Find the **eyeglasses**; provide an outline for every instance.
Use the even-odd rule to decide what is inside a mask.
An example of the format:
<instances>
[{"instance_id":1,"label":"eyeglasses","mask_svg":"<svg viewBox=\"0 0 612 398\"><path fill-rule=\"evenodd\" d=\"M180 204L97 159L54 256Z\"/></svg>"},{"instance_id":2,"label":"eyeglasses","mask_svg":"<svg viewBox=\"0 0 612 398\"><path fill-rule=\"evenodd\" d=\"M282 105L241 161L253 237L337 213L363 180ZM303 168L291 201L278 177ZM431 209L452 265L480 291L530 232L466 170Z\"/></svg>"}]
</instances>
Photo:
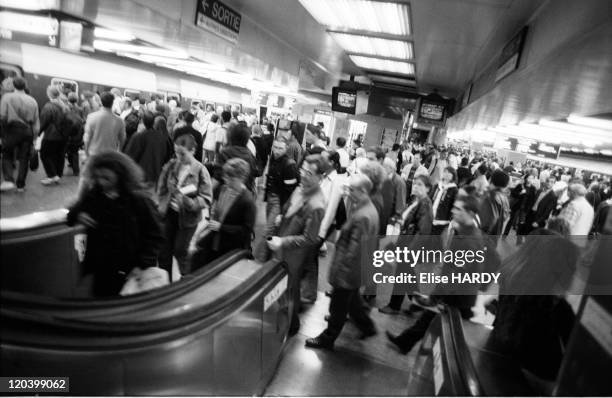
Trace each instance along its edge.
<instances>
[{"instance_id":1,"label":"eyeglasses","mask_svg":"<svg viewBox=\"0 0 612 398\"><path fill-rule=\"evenodd\" d=\"M312 176L315 174L310 170L306 169L302 168L301 170L300 168L300 175L303 176Z\"/></svg>"}]
</instances>

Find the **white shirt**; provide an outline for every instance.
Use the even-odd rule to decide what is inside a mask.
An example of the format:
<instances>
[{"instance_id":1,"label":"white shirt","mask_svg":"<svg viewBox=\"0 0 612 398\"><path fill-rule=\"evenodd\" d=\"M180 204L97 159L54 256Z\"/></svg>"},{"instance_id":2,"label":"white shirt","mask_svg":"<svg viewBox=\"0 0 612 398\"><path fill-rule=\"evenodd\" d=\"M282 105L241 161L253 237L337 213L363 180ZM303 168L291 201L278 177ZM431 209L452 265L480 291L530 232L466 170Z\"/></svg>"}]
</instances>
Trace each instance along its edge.
<instances>
[{"instance_id":1,"label":"white shirt","mask_svg":"<svg viewBox=\"0 0 612 398\"><path fill-rule=\"evenodd\" d=\"M254 144L251 139L249 139L247 145L247 147L251 153L252 153L255 158L256 155L256 149L254 145Z\"/></svg>"},{"instance_id":2,"label":"white shirt","mask_svg":"<svg viewBox=\"0 0 612 398\"><path fill-rule=\"evenodd\" d=\"M412 151L407 149L402 152L402 164L405 165L411 164L413 160L413 156Z\"/></svg>"},{"instance_id":3,"label":"white shirt","mask_svg":"<svg viewBox=\"0 0 612 398\"><path fill-rule=\"evenodd\" d=\"M587 236L591 229L594 217L594 212L593 208L583 195L576 198L569 203L565 209L561 212L560 217L566 219L568 222L570 230L570 235L575 236Z\"/></svg>"},{"instance_id":4,"label":"white shirt","mask_svg":"<svg viewBox=\"0 0 612 398\"><path fill-rule=\"evenodd\" d=\"M341 200L344 187L348 180L347 174L339 174L334 170L326 176L322 181L320 186L326 201L327 205L324 216L321 223L319 231L319 237L325 238L330 227L335 220L337 209Z\"/></svg>"},{"instance_id":5,"label":"white shirt","mask_svg":"<svg viewBox=\"0 0 612 398\"><path fill-rule=\"evenodd\" d=\"M339 148L337 151L339 156L340 166L343 168L348 168L350 163L350 157L348 153L345 148Z\"/></svg>"},{"instance_id":6,"label":"white shirt","mask_svg":"<svg viewBox=\"0 0 612 398\"><path fill-rule=\"evenodd\" d=\"M458 166L458 157L453 154L450 154L448 158L448 165L456 170L457 170Z\"/></svg>"},{"instance_id":7,"label":"white shirt","mask_svg":"<svg viewBox=\"0 0 612 398\"><path fill-rule=\"evenodd\" d=\"M403 180L408 181L408 177L412 169L413 165L412 162L404 167L401 173L401 176ZM418 176L419 175L424 175L429 176L429 173L427 168L425 168L421 163L416 170L413 176L413 178ZM408 192L407 194L409 195L412 193Z\"/></svg>"}]
</instances>

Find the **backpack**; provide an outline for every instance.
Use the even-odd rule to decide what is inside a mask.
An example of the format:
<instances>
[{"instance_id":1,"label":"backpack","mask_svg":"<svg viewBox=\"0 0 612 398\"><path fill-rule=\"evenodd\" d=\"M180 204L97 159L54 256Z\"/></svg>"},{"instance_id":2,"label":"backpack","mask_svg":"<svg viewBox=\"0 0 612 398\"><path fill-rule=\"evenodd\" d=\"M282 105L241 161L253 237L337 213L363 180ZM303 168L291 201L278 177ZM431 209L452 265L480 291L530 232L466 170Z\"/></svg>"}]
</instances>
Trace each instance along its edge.
<instances>
[{"instance_id":1,"label":"backpack","mask_svg":"<svg viewBox=\"0 0 612 398\"><path fill-rule=\"evenodd\" d=\"M61 131L63 136L71 141L76 142L81 141L83 136L84 130L84 121L82 117L75 111L71 110L65 114L61 122Z\"/></svg>"}]
</instances>

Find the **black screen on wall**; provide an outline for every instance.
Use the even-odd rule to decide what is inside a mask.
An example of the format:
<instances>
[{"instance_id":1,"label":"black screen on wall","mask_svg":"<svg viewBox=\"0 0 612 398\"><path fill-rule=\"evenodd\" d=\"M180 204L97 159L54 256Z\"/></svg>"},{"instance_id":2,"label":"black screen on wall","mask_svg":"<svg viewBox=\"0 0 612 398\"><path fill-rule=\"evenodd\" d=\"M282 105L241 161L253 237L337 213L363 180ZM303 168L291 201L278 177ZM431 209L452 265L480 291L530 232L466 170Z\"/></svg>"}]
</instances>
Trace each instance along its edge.
<instances>
[{"instance_id":1,"label":"black screen on wall","mask_svg":"<svg viewBox=\"0 0 612 398\"><path fill-rule=\"evenodd\" d=\"M332 88L332 111L346 113L351 114L355 114L356 108L357 94L356 90L337 87Z\"/></svg>"}]
</instances>

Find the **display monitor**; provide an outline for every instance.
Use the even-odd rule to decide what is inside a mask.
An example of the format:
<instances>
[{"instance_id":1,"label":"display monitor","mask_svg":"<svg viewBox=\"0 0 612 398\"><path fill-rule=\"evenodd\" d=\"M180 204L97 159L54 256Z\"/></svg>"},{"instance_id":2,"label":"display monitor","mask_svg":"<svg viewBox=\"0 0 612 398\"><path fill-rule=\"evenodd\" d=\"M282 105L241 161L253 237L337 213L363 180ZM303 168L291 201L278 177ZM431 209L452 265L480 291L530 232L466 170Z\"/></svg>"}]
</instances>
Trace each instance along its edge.
<instances>
[{"instance_id":1,"label":"display monitor","mask_svg":"<svg viewBox=\"0 0 612 398\"><path fill-rule=\"evenodd\" d=\"M345 113L350 114L355 114L357 99L357 92L355 89L351 89L336 87L332 88L332 111Z\"/></svg>"}]
</instances>

